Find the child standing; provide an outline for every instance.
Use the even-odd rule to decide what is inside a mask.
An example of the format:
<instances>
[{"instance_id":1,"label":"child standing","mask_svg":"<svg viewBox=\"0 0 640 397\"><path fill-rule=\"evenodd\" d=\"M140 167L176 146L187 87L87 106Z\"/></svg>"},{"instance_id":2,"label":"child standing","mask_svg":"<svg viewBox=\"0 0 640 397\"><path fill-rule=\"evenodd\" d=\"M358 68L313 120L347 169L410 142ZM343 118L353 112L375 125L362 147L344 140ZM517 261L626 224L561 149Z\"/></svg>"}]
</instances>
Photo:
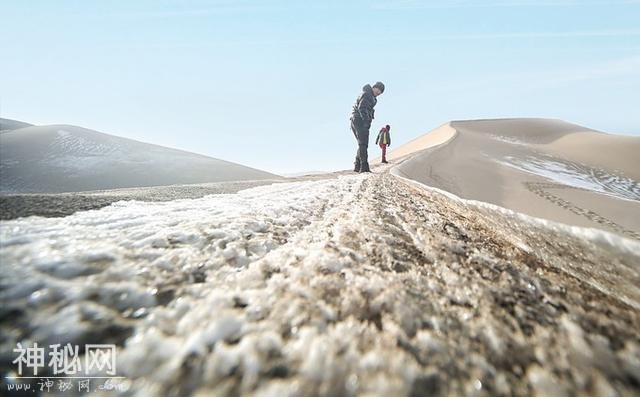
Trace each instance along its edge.
<instances>
[{"instance_id":1,"label":"child standing","mask_svg":"<svg viewBox=\"0 0 640 397\"><path fill-rule=\"evenodd\" d=\"M390 125L386 125L385 127L381 128L376 140L376 144L380 144L379 145L382 151L382 163L388 163L386 160L386 148L390 146L391 142L390 137Z\"/></svg>"}]
</instances>

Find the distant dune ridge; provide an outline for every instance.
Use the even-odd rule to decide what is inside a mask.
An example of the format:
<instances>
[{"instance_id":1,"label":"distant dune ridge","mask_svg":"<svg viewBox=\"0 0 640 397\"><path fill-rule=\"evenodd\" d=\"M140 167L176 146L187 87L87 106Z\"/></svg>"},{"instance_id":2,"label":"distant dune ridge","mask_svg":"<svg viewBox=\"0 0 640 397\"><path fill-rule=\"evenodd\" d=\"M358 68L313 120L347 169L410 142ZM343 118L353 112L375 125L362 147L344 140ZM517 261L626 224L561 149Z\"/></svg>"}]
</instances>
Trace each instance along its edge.
<instances>
[{"instance_id":1,"label":"distant dune ridge","mask_svg":"<svg viewBox=\"0 0 640 397\"><path fill-rule=\"evenodd\" d=\"M515 118L511 119L452 121L392 151L388 158L396 159L410 155L414 156L399 166L398 171L402 175L430 186L445 190L460 197L492 203L527 214L579 226L600 228L640 239L640 138L608 134L559 120Z\"/></svg>"},{"instance_id":2,"label":"distant dune ridge","mask_svg":"<svg viewBox=\"0 0 640 397\"><path fill-rule=\"evenodd\" d=\"M8 132L16 129L28 127L32 126L32 124L27 123L15 120L0 118L0 133Z\"/></svg>"},{"instance_id":3,"label":"distant dune ridge","mask_svg":"<svg viewBox=\"0 0 640 397\"><path fill-rule=\"evenodd\" d=\"M228 181L275 179L282 178L276 175L230 162L184 151L136 141L70 125L21 126L25 123L2 119L3 130L6 125L10 131L3 131L0 140L0 191L4 193L52 193L86 191L90 190Z\"/></svg>"}]
</instances>

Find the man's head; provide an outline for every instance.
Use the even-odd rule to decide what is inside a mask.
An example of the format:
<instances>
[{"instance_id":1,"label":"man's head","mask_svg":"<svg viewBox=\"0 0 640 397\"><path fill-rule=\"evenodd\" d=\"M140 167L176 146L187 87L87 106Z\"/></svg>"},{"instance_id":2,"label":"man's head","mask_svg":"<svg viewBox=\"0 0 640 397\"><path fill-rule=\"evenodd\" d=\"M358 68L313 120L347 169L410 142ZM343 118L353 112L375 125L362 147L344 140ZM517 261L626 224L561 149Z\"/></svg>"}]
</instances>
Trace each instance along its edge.
<instances>
[{"instance_id":1,"label":"man's head","mask_svg":"<svg viewBox=\"0 0 640 397\"><path fill-rule=\"evenodd\" d=\"M385 128L387 131L390 131L390 125L386 125Z\"/></svg>"},{"instance_id":2,"label":"man's head","mask_svg":"<svg viewBox=\"0 0 640 397\"><path fill-rule=\"evenodd\" d=\"M373 94L376 97L383 93L385 89L385 87L383 83L381 82L376 82L373 86L372 88Z\"/></svg>"}]
</instances>

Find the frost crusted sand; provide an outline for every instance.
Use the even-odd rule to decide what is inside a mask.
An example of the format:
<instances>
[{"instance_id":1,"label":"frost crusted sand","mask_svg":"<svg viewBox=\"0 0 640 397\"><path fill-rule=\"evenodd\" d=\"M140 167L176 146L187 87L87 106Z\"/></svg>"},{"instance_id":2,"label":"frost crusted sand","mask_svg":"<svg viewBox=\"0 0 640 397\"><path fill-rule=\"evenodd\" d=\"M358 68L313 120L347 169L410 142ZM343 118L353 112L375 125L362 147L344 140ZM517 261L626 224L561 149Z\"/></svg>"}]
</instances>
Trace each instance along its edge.
<instances>
[{"instance_id":1,"label":"frost crusted sand","mask_svg":"<svg viewBox=\"0 0 640 397\"><path fill-rule=\"evenodd\" d=\"M414 187L391 175L385 173L260 187L234 194L158 203L120 202L97 211L80 212L62 219L28 218L4 222L0 225L0 254L5 268L0 295L3 309L13 314L11 323L2 322L3 352L10 351L17 341L38 343L95 341L118 344L118 370L126 377L127 395L328 395L508 395L566 393L597 395L603 390L625 395L637 395L640 369L639 311L637 253L624 251L615 239L609 245L555 228L541 227L505 211L482 211L435 191Z\"/></svg>"}]
</instances>

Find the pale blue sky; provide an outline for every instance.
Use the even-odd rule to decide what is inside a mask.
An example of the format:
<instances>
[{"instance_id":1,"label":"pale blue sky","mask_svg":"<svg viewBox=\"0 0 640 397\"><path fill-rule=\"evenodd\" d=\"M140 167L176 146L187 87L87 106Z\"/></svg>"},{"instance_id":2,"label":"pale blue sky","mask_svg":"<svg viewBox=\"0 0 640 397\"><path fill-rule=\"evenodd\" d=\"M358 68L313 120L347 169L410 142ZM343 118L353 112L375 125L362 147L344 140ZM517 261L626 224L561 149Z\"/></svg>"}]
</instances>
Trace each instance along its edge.
<instances>
[{"instance_id":1,"label":"pale blue sky","mask_svg":"<svg viewBox=\"0 0 640 397\"><path fill-rule=\"evenodd\" d=\"M383 80L388 89L378 100L372 135L385 123L392 124L392 137L396 146L452 119L507 117L546 117L559 118L609 132L640 135L640 1L557 0L361 1L204 0L200 1L34 1L0 1L0 116L38 124L68 123L139 140L196 152L279 173L350 168L356 146L348 126L348 113L363 84Z\"/></svg>"}]
</instances>

